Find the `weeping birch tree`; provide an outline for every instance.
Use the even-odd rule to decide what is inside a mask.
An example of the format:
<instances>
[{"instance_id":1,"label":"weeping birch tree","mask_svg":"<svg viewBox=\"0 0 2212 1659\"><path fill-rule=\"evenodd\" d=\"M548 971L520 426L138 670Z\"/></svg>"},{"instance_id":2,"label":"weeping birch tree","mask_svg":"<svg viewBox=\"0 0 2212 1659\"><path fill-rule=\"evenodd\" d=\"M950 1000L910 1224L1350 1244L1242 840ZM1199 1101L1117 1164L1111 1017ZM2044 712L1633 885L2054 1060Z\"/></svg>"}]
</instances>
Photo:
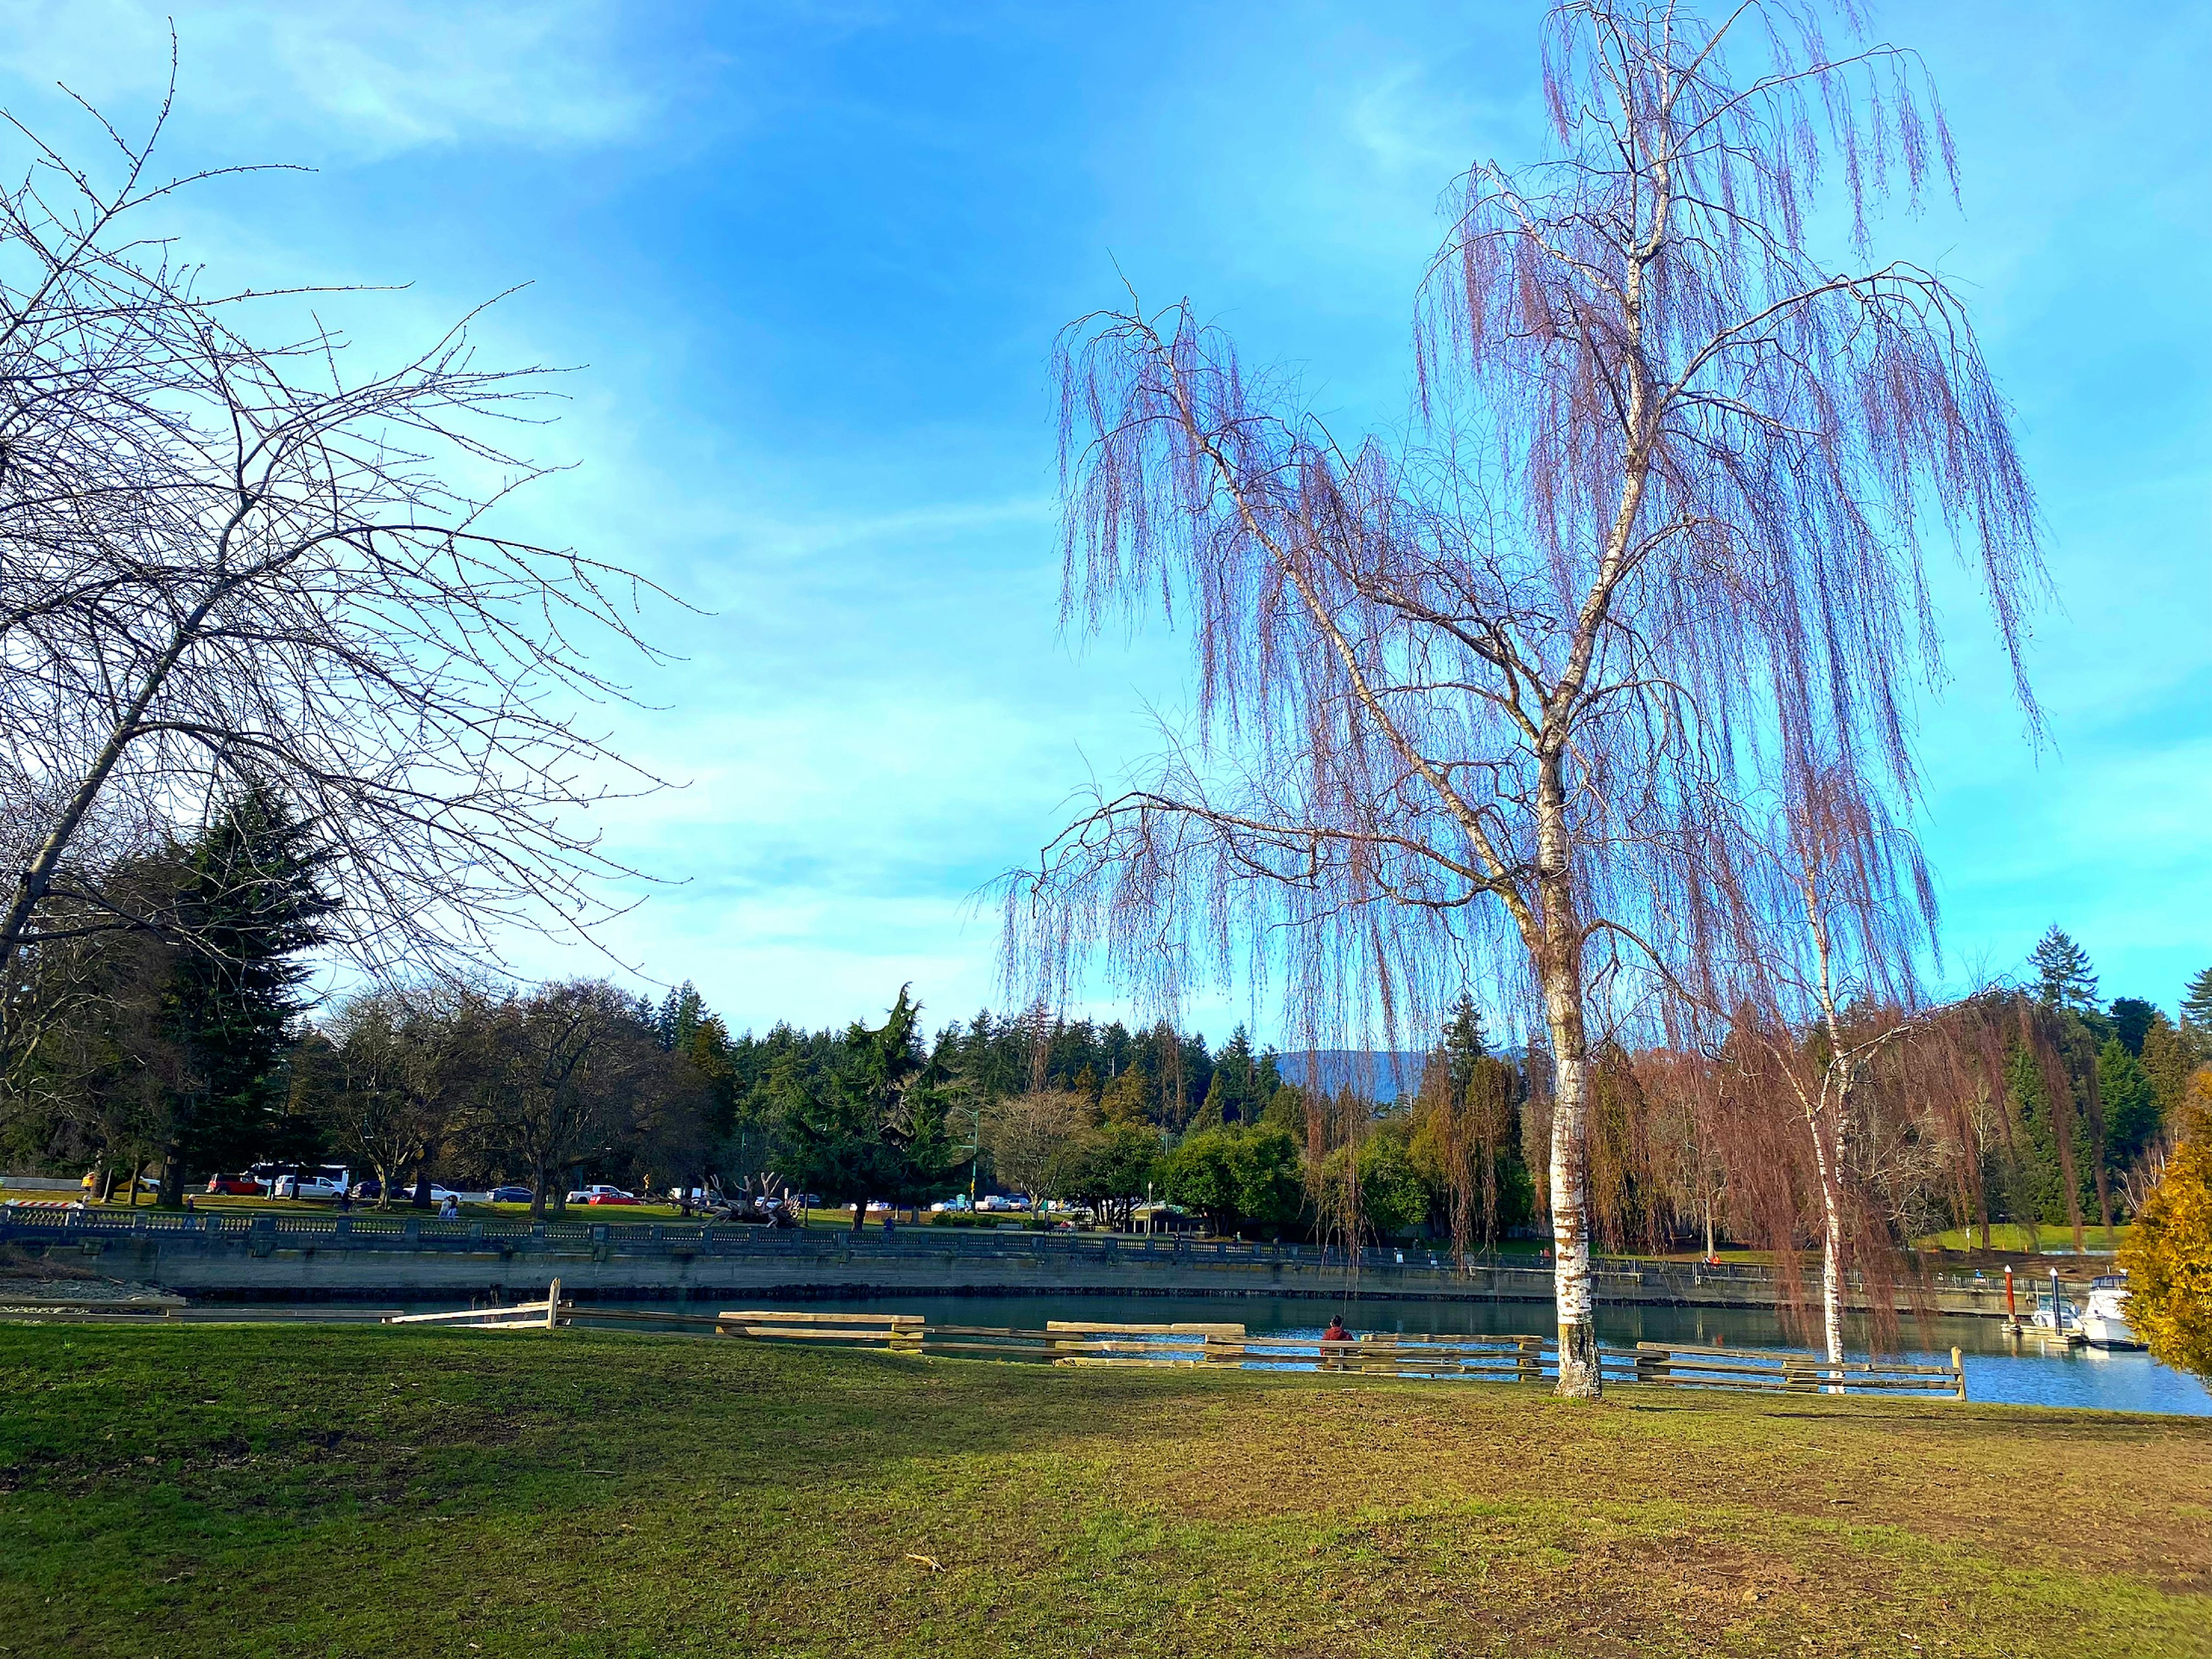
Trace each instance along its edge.
<instances>
[{"instance_id":1,"label":"weeping birch tree","mask_svg":"<svg viewBox=\"0 0 2212 1659\"><path fill-rule=\"evenodd\" d=\"M1058 993L1085 969L1170 1000L1197 975L1243 970L1281 988L1289 1024L1309 1039L1426 1026L1468 981L1485 975L1540 1018L1553 1066L1549 1184L1563 1394L1598 1393L1586 1198L1592 1048L1650 1006L1647 993L1743 915L1711 899L1711 872L1738 859L1743 800L1829 763L1857 791L1911 800L1911 695L1939 665L1925 550L1946 543L1979 578L2032 721L2019 646L2040 574L2033 496L1964 307L1938 272L1873 253L1876 210L1956 186L1952 145L1920 61L1892 45L1829 42L1818 7L1753 0L1713 23L1680 6L1572 0L1548 14L1541 61L1550 152L1524 171L1484 163L1460 181L1450 231L1420 287L1416 312L1417 416L1411 441L1343 441L1182 305L1103 312L1072 325L1059 356L1067 620L1091 630L1160 605L1187 624L1198 667L1195 706L1145 776L1096 799L1006 889L1009 969Z\"/></svg>"}]
</instances>

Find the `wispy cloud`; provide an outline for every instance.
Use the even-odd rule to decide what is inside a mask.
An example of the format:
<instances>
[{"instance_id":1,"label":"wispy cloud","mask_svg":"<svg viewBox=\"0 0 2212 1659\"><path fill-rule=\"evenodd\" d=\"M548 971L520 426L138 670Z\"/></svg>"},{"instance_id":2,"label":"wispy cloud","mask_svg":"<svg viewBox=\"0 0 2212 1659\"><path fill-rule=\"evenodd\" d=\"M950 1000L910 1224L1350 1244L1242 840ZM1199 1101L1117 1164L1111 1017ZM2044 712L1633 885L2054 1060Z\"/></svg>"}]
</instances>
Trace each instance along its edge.
<instances>
[{"instance_id":1,"label":"wispy cloud","mask_svg":"<svg viewBox=\"0 0 2212 1659\"><path fill-rule=\"evenodd\" d=\"M538 0L538 3L211 5L183 8L175 14L182 82L196 112L220 112L240 127L313 134L317 147L365 156L489 140L549 147L593 146L627 138L648 125L659 100L624 70L620 10L593 0ZM143 0L72 0L0 9L0 65L32 83L60 82L100 106L158 94L167 73L171 7Z\"/></svg>"}]
</instances>

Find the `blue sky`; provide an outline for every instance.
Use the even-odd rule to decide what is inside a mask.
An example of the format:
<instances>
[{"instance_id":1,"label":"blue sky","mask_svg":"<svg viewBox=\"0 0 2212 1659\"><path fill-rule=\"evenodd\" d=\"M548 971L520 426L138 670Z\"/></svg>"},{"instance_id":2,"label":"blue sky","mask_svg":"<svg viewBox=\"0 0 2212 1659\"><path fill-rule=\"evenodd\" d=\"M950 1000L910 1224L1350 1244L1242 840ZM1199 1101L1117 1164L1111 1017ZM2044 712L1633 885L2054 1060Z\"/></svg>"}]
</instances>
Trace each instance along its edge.
<instances>
[{"instance_id":1,"label":"blue sky","mask_svg":"<svg viewBox=\"0 0 2212 1659\"><path fill-rule=\"evenodd\" d=\"M182 63L170 166L277 160L315 169L217 185L178 211L176 228L224 280L410 283L353 312L363 352L397 351L516 283L487 332L509 358L581 366L540 454L575 465L536 493L518 526L645 569L711 613L653 619L679 665L630 677L651 710L613 716L623 747L686 787L607 817L614 851L674 879L607 938L653 981L693 980L735 1025L840 1021L881 1006L906 979L940 1018L993 1000L994 925L968 901L995 872L1032 854L1086 776L1116 777L1152 748L1145 705L1179 700L1183 657L1165 631L1085 645L1058 635L1048 351L1060 324L1117 296L1117 265L1151 301L1185 295L1237 333L1249 359L1289 363L1340 428L1405 417L1412 289L1439 234L1439 193L1474 159L1535 152L1534 4L757 3L713 7L177 5ZM2106 988L2172 1004L2185 975L2212 961L2212 337L2202 313L2212 275L2212 7L1976 3L1883 9L1877 28L1925 54L1960 141L1966 208L1894 226L1884 246L1940 261L1968 291L2043 499L2057 599L2038 620L2031 659L2051 741L2030 748L1970 587L1942 580L1952 683L1922 710L1929 820L1954 973L2009 972L2054 920L2093 952ZM10 7L0 20L0 87L11 110L67 132L52 83L65 80L127 125L144 118L167 68L166 6L79 0ZM604 964L522 940L517 967L549 976ZM1255 1013L1227 993L1193 1012L1213 1035Z\"/></svg>"}]
</instances>

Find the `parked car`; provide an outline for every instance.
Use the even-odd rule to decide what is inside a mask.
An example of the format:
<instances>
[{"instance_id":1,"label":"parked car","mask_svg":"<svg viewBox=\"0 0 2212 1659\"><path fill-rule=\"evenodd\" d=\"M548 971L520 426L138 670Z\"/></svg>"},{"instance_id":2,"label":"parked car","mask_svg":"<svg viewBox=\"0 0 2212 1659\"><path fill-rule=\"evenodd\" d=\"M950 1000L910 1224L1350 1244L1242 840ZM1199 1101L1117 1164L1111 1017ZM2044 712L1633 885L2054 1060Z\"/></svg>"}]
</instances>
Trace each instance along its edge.
<instances>
[{"instance_id":1,"label":"parked car","mask_svg":"<svg viewBox=\"0 0 2212 1659\"><path fill-rule=\"evenodd\" d=\"M599 1192L592 1195L586 1202L590 1206L636 1206L641 1201L632 1194L623 1192Z\"/></svg>"},{"instance_id":2,"label":"parked car","mask_svg":"<svg viewBox=\"0 0 2212 1659\"><path fill-rule=\"evenodd\" d=\"M372 1201L382 1197L382 1184L374 1178L368 1178L356 1184L352 1189L352 1195L356 1201ZM441 1203L449 1196L459 1200L463 1195L434 1182L428 1188L428 1201L434 1204ZM403 1180L394 1184L392 1197L395 1202L410 1201L415 1193L415 1183Z\"/></svg>"},{"instance_id":3,"label":"parked car","mask_svg":"<svg viewBox=\"0 0 2212 1659\"><path fill-rule=\"evenodd\" d=\"M111 1201L129 1202L132 1197L134 1182L139 1194L149 1196L158 1196L160 1183L158 1178L119 1174L114 1178L110 1193ZM87 1171L80 1182L80 1189L88 1200L97 1188L99 1171Z\"/></svg>"},{"instance_id":4,"label":"parked car","mask_svg":"<svg viewBox=\"0 0 2212 1659\"><path fill-rule=\"evenodd\" d=\"M205 1191L210 1194L249 1196L258 1195L263 1189L249 1174L241 1173L234 1175L216 1175L207 1182Z\"/></svg>"},{"instance_id":5,"label":"parked car","mask_svg":"<svg viewBox=\"0 0 2212 1659\"><path fill-rule=\"evenodd\" d=\"M635 1201L635 1195L612 1185L599 1183L594 1183L578 1189L569 1191L566 1196L568 1204L588 1204L602 1195L612 1195Z\"/></svg>"},{"instance_id":6,"label":"parked car","mask_svg":"<svg viewBox=\"0 0 2212 1659\"><path fill-rule=\"evenodd\" d=\"M277 1176L270 1188L270 1196L282 1199L335 1200L349 1190L349 1171L338 1166L319 1166L290 1170Z\"/></svg>"},{"instance_id":7,"label":"parked car","mask_svg":"<svg viewBox=\"0 0 2212 1659\"><path fill-rule=\"evenodd\" d=\"M526 1186L507 1185L495 1188L489 1194L489 1201L495 1203L507 1203L526 1204L532 1202L534 1196L532 1190Z\"/></svg>"}]
</instances>

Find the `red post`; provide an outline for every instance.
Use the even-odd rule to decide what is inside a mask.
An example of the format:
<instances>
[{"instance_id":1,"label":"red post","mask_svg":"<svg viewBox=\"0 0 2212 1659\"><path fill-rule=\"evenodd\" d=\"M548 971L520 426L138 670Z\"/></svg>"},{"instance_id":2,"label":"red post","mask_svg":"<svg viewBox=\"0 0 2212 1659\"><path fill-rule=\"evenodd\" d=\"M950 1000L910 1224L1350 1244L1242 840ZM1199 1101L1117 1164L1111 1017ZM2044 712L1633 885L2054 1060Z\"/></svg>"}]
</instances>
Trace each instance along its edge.
<instances>
[{"instance_id":1,"label":"red post","mask_svg":"<svg viewBox=\"0 0 2212 1659\"><path fill-rule=\"evenodd\" d=\"M2014 1272L2011 1264L2007 1264L2004 1270L2007 1312L2008 1323L2016 1328L2018 1324L2014 1297Z\"/></svg>"}]
</instances>

